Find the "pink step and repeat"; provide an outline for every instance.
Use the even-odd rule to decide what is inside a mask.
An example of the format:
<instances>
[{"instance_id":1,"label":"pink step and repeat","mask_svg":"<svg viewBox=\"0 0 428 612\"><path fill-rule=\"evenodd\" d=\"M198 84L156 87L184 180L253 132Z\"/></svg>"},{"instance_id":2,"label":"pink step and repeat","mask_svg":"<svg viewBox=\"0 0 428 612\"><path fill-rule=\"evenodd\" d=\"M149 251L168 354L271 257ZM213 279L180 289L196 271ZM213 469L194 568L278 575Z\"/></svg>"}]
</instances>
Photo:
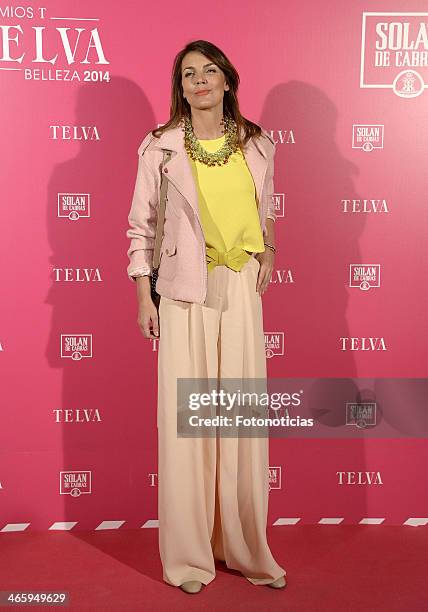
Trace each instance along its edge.
<instances>
[{"instance_id":1,"label":"pink step and repeat","mask_svg":"<svg viewBox=\"0 0 428 612\"><path fill-rule=\"evenodd\" d=\"M427 275L428 15L426 2L284 2L280 0L206 3L61 1L38 4L1 3L1 279L0 358L1 364L0 527L1 531L157 527L157 341L145 340L137 325L136 286L126 277L128 239L125 234L137 167L137 148L146 133L169 118L171 68L174 56L189 40L206 39L222 48L241 74L240 101L242 113L268 130L276 141L275 190L277 255L270 287L263 297L268 379L285 379L282 389L300 394L301 405L289 405L288 416L312 416L316 424L270 440L270 484L269 525L325 523L428 524L427 461Z\"/></svg>"}]
</instances>

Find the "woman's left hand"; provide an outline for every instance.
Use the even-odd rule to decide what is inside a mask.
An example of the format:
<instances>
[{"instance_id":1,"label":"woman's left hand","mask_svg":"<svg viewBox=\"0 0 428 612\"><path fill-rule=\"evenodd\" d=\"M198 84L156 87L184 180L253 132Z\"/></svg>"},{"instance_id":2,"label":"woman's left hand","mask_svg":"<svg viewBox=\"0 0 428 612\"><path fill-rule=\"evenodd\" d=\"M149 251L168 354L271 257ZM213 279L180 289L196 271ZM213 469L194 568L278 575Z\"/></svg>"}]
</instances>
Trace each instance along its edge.
<instances>
[{"instance_id":1,"label":"woman's left hand","mask_svg":"<svg viewBox=\"0 0 428 612\"><path fill-rule=\"evenodd\" d=\"M260 294L261 297L268 287L272 274L273 270L275 254L270 248L266 247L264 252L254 256L259 261L260 265L258 276L257 280L256 289Z\"/></svg>"}]
</instances>

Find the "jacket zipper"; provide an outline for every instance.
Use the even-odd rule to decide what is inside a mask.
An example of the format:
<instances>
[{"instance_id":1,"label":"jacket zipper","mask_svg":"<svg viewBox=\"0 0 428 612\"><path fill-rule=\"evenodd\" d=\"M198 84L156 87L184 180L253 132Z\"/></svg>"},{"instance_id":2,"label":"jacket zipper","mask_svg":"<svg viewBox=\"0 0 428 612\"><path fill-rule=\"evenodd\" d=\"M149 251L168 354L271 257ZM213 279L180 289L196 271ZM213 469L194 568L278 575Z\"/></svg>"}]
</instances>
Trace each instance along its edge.
<instances>
[{"instance_id":1,"label":"jacket zipper","mask_svg":"<svg viewBox=\"0 0 428 612\"><path fill-rule=\"evenodd\" d=\"M261 185L261 192L260 213L260 220L262 229L263 239L264 241L265 237L265 236L264 232L266 228L265 224L263 223L264 213L264 192L263 194L264 188L264 183L267 170L267 166L266 164L264 171L262 180Z\"/></svg>"},{"instance_id":2,"label":"jacket zipper","mask_svg":"<svg viewBox=\"0 0 428 612\"><path fill-rule=\"evenodd\" d=\"M197 219L201 234L202 238L202 252L203 256L202 259L203 267L202 265L203 271L203 278L202 276L203 284L203 290L200 303L204 302L206 298L207 288L207 268L206 259L205 240L202 225L198 216L194 210L194 215ZM166 179L171 182L180 194L181 193L178 187L174 181L169 177ZM165 168L167 165L165 163Z\"/></svg>"},{"instance_id":3,"label":"jacket zipper","mask_svg":"<svg viewBox=\"0 0 428 612\"><path fill-rule=\"evenodd\" d=\"M198 216L198 215L194 214L197 218L199 226L201 231L202 241L202 250L203 256L202 260L203 268L203 286L202 299L201 303L205 302L207 291L207 277L208 273L207 271L206 252L205 237L203 231L202 225Z\"/></svg>"}]
</instances>

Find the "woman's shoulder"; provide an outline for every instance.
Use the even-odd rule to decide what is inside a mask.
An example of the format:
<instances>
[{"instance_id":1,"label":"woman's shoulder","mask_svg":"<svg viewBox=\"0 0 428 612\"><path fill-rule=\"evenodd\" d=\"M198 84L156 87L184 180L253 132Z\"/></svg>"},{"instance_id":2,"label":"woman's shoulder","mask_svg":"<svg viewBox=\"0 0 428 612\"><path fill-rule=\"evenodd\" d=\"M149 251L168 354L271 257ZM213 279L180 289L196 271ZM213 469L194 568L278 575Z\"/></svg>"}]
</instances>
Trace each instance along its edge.
<instances>
[{"instance_id":1,"label":"woman's shoulder","mask_svg":"<svg viewBox=\"0 0 428 612\"><path fill-rule=\"evenodd\" d=\"M140 145L139 144L138 153L139 155L143 155L149 147L153 141L157 140L157 137L152 134L154 130L150 130L144 137Z\"/></svg>"},{"instance_id":2,"label":"woman's shoulder","mask_svg":"<svg viewBox=\"0 0 428 612\"><path fill-rule=\"evenodd\" d=\"M276 144L271 134L265 129L261 126L260 125L261 130L261 134L260 134L259 138L262 144L265 148L266 151L272 155L274 155L276 147Z\"/></svg>"},{"instance_id":3,"label":"woman's shoulder","mask_svg":"<svg viewBox=\"0 0 428 612\"><path fill-rule=\"evenodd\" d=\"M176 138L175 132L179 130L181 132L181 126L175 126L164 129L160 129L158 126L149 131L144 137L138 149L138 153L141 155L151 152L152 150L157 154L159 154L159 147L156 146L165 134L166 134L171 130L174 134L173 138Z\"/></svg>"},{"instance_id":4,"label":"woman's shoulder","mask_svg":"<svg viewBox=\"0 0 428 612\"><path fill-rule=\"evenodd\" d=\"M267 130L262 127L261 126L261 130L262 134L273 147L274 149L275 147L275 142L271 134Z\"/></svg>"}]
</instances>

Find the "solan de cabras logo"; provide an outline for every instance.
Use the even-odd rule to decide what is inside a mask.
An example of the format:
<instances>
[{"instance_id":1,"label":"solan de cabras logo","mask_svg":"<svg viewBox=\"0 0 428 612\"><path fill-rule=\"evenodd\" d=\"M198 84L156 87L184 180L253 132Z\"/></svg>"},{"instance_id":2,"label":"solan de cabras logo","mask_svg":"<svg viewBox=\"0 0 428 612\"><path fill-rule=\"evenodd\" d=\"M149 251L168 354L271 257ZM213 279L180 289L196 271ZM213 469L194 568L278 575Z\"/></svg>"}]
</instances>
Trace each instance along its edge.
<instances>
[{"instance_id":1,"label":"solan de cabras logo","mask_svg":"<svg viewBox=\"0 0 428 612\"><path fill-rule=\"evenodd\" d=\"M428 85L428 64L427 60L428 46L427 12L364 12L362 18L361 61L360 68L360 88L390 88L398 96L402 98L413 98L419 96Z\"/></svg>"}]
</instances>

